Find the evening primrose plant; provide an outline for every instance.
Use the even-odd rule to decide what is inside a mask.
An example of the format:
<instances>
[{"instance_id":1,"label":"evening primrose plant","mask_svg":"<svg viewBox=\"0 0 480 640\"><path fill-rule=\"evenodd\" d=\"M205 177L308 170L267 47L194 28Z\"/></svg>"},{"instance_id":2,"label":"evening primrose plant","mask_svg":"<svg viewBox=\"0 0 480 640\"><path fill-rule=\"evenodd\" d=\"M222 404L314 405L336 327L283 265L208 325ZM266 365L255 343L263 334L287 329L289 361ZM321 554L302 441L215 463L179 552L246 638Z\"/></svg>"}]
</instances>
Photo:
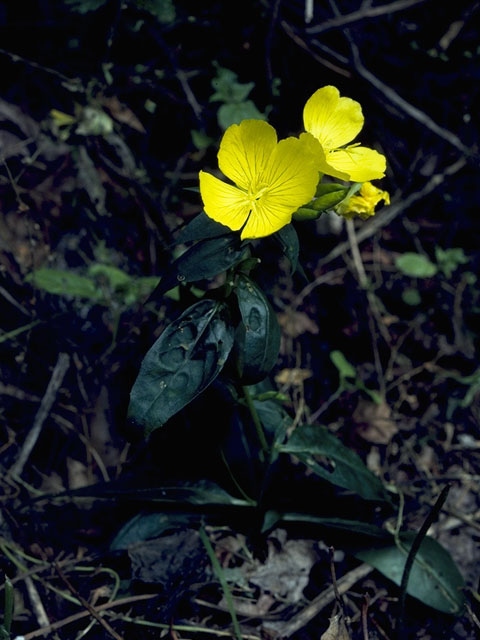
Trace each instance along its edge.
<instances>
[{"instance_id":1,"label":"evening primrose plant","mask_svg":"<svg viewBox=\"0 0 480 640\"><path fill-rule=\"evenodd\" d=\"M363 127L364 119L359 103L349 98L341 97L336 87L327 86L316 91L306 103L303 115L306 132L298 138L291 137L278 142L274 128L266 122L258 120L246 120L227 129L221 142L218 157L219 169L236 184L231 185L204 171L200 171L200 190L206 214L211 218L235 231L241 230L241 239L265 237L274 233L290 222L294 213L304 204L306 209L310 203L317 216L330 206L330 198L312 202L322 174L335 177L345 181L360 183L383 177L387 162L383 155L372 149L356 145L342 146L354 139ZM382 196L374 200L375 187L369 182L363 193L364 203L359 211L371 215L380 199L388 200L386 192L378 191ZM344 200L349 190L335 187L336 203ZM353 205L339 210L340 214L355 212L355 200Z\"/></svg>"},{"instance_id":2,"label":"evening primrose plant","mask_svg":"<svg viewBox=\"0 0 480 640\"><path fill-rule=\"evenodd\" d=\"M225 179L202 169L199 173L199 185L204 211L178 233L177 242L188 247L175 261L155 291L154 297L158 297L176 288L210 280L224 274L223 285L201 293L201 299L165 330L146 357L131 393L130 416L132 423L149 434L160 427L210 385L227 363L233 360L240 382L258 383L267 377L277 360L280 342L277 318L266 295L250 275L260 261L256 240L273 235L280 243L295 270L298 264L299 242L292 220L311 220L332 209L347 217L357 213L364 217L372 215L376 206L382 199L388 203L388 193L366 182L384 176L386 162L385 157L373 149L356 145L344 146L360 132L364 121L361 107L356 101L341 96L335 87L327 86L318 90L308 99L303 112L305 131L298 136L279 140L276 130L264 120L247 119L228 127L221 140L218 155L218 166ZM264 452L269 448L257 417L254 421ZM342 179L343 183L331 181L331 176ZM242 394L249 392L243 384Z\"/></svg>"},{"instance_id":3,"label":"evening primrose plant","mask_svg":"<svg viewBox=\"0 0 480 640\"><path fill-rule=\"evenodd\" d=\"M207 424L198 425L212 449L218 450L218 464L225 469L235 496L209 481L171 494L195 505L228 505L249 514L263 532L282 521L311 522L342 531L362 531L363 541L372 539L389 548L397 571L412 540L396 544L401 538L369 523L316 515L278 510L266 497L276 494L271 485L284 474L292 455L315 477L387 510L395 509L395 500L379 478L368 469L357 454L343 445L327 428L316 424L301 424L292 429L293 420L282 396L269 378L280 350L280 330L276 313L258 278L265 238L271 236L289 260L293 271L299 269L299 243L295 224L317 219L324 211L336 211L339 216L369 218L381 201L389 203L388 193L371 183L385 176L386 158L376 151L353 142L365 123L360 105L330 85L317 90L306 103L303 113L305 132L281 140L273 127L265 120L247 119L227 128L219 144L218 169L199 171L199 191L204 210L178 232L176 257L149 300L155 302L175 291L178 301L188 301L188 307L166 327L145 356L130 394L129 423L145 440L207 391L229 401L229 411L214 411L208 420L221 427L222 440L211 443ZM452 562L443 571L451 577L451 584L436 585L437 571L423 571L417 584L432 586L419 594L413 581L407 591L440 610L454 612L461 610L461 579ZM438 558L427 548L422 558L422 567L435 567ZM162 487L161 495L168 501L168 488ZM190 412L189 424L196 421ZM436 594L436 601L427 594Z\"/></svg>"}]
</instances>

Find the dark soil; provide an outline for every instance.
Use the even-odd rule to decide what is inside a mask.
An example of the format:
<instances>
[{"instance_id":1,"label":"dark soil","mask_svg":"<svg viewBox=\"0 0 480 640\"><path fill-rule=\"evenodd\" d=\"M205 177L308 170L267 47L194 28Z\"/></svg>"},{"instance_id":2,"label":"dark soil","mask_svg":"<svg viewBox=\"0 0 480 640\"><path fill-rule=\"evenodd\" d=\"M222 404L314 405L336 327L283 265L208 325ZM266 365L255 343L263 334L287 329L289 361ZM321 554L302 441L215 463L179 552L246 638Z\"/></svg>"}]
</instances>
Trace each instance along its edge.
<instances>
[{"instance_id":1,"label":"dark soil","mask_svg":"<svg viewBox=\"0 0 480 640\"><path fill-rule=\"evenodd\" d=\"M203 209L197 189L199 169L217 170L216 152L222 133L217 117L220 102L210 101L218 66L236 72L240 83L254 82L249 97L283 137L301 132L304 101L319 87L330 84L361 103L366 118L360 141L385 153L389 169L381 184L393 201L368 222L355 221L362 264L371 286L363 290L345 224L337 226L330 215L297 227L305 276L292 274L275 241L262 240L258 280L268 288L282 327L282 352L271 382L288 397L287 408L294 421L323 423L405 500L404 529L418 530L446 484L451 486L445 506L430 533L450 552L465 580L467 608L457 616L442 614L413 599L407 599L404 638L474 639L478 633L480 427L479 150L480 89L479 4L475 2L314 2L312 19L305 23L306 1L290 0L232 2L47 0L35 3L0 2L0 157L0 467L1 471L0 568L15 586L15 608L11 636L77 638L88 628L89 638L177 638L234 637L228 606L196 528L202 516L218 559L231 578L244 638L275 638L271 622L286 623L332 583L329 548L333 546L337 581L360 565L353 555L357 532L336 536L313 525L280 527L268 536L258 534L258 516L232 507L183 509L181 500L163 501L165 487L212 482L237 495L217 449L233 419L230 398L217 383L144 444L126 423L129 393L146 351L185 304L169 297L154 305L141 293L126 301L99 281L106 293L101 304L80 296L54 294L32 285L32 273L46 265L83 275L92 263L105 263L137 278L167 274L176 232ZM344 597L349 635L323 635L334 612L334 599L288 635L296 640L339 637L396 638L399 589L375 570L351 586ZM278 510L310 511L321 517L360 520L383 527L395 514L316 480L295 459L280 469L267 497ZM269 565L274 576L285 570L278 557L284 551L295 567L311 557L298 598L258 579L259 566ZM412 278L399 271L395 259L409 251L424 255L439 267L434 277ZM329 355L340 350L357 371L359 383L339 392L339 377ZM131 544L122 527L140 514L143 528ZM33 426L41 423L40 437L19 468ZM443 264L440 250L460 249L459 259ZM240 464L238 472L245 488L256 481ZM212 140L208 146L195 145L192 130ZM380 390L384 402L375 404L366 390ZM126 598L124 606L108 606L114 598Z\"/></svg>"}]
</instances>

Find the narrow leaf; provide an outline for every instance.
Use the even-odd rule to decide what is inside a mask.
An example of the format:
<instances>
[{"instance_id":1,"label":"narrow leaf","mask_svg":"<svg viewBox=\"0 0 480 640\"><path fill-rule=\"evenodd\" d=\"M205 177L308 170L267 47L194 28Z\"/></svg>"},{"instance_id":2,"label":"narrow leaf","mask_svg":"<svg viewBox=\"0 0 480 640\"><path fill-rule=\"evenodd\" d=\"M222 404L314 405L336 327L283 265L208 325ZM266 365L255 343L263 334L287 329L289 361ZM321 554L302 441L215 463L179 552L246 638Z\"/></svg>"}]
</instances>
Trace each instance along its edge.
<instances>
[{"instance_id":1,"label":"narrow leaf","mask_svg":"<svg viewBox=\"0 0 480 640\"><path fill-rule=\"evenodd\" d=\"M381 482L365 465L359 456L353 451L345 446L323 426L306 424L296 428L289 440L278 448L281 452L294 454L307 466L322 478L333 484L354 492L367 500L391 502Z\"/></svg>"},{"instance_id":2,"label":"narrow leaf","mask_svg":"<svg viewBox=\"0 0 480 640\"><path fill-rule=\"evenodd\" d=\"M100 301L103 297L102 291L93 280L89 278L70 271L59 269L44 267L34 271L24 279L30 282L35 286L51 294L84 298L96 301Z\"/></svg>"},{"instance_id":3,"label":"narrow leaf","mask_svg":"<svg viewBox=\"0 0 480 640\"><path fill-rule=\"evenodd\" d=\"M385 540L391 537L385 529L369 523L360 521L346 519L336 518L319 517L312 514L304 513L287 512L285 513L276 513L277 521L286 522L292 522L296 523L301 522L309 523L319 525L326 528L342 532L347 532L351 534L374 538L377 540ZM266 517L271 513L267 512Z\"/></svg>"},{"instance_id":4,"label":"narrow leaf","mask_svg":"<svg viewBox=\"0 0 480 640\"><path fill-rule=\"evenodd\" d=\"M298 266L299 248L299 241L297 233L293 224L288 224L275 233L274 237L281 245L283 252L290 262L292 273L296 271Z\"/></svg>"},{"instance_id":5,"label":"narrow leaf","mask_svg":"<svg viewBox=\"0 0 480 640\"><path fill-rule=\"evenodd\" d=\"M185 251L170 267L168 275L162 279L152 295L159 296L171 289L180 282L193 282L211 278L227 270L239 262L243 257L245 249L237 235L231 235L201 240Z\"/></svg>"},{"instance_id":6,"label":"narrow leaf","mask_svg":"<svg viewBox=\"0 0 480 640\"><path fill-rule=\"evenodd\" d=\"M341 379L350 378L355 379L357 375L354 367L347 360L342 352L338 350L335 350L330 353L330 358L333 363L336 367L340 375Z\"/></svg>"},{"instance_id":7,"label":"narrow leaf","mask_svg":"<svg viewBox=\"0 0 480 640\"><path fill-rule=\"evenodd\" d=\"M203 211L202 211L180 230L176 238L176 244L184 244L201 240L214 238L230 234L232 233L229 228L213 220Z\"/></svg>"}]
</instances>

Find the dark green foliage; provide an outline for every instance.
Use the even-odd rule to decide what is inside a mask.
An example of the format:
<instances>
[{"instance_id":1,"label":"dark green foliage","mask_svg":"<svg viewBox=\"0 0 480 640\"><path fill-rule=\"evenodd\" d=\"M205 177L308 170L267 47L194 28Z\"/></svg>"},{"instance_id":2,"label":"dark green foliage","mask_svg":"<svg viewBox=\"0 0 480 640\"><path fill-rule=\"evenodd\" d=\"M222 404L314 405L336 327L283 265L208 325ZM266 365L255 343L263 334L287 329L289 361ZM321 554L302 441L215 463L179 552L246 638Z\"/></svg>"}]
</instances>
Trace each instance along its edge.
<instances>
[{"instance_id":1,"label":"dark green foliage","mask_svg":"<svg viewBox=\"0 0 480 640\"><path fill-rule=\"evenodd\" d=\"M238 362L243 382L250 384L263 380L271 371L278 357L280 342L280 330L277 318L275 313L266 297L256 283L247 276L239 274L235 290L242 318L242 322L237 333L238 355Z\"/></svg>"},{"instance_id":2,"label":"dark green foliage","mask_svg":"<svg viewBox=\"0 0 480 640\"><path fill-rule=\"evenodd\" d=\"M245 247L241 243L238 235L232 234L224 236L208 238L198 242L188 249L172 263L168 274L162 280L153 295L159 296L182 282L195 282L213 277L227 270L237 264L242 258L245 252Z\"/></svg>"},{"instance_id":3,"label":"dark green foliage","mask_svg":"<svg viewBox=\"0 0 480 640\"><path fill-rule=\"evenodd\" d=\"M319 476L336 485L354 492L367 500L390 501L381 482L365 465L359 456L353 451L345 446L323 426L305 424L297 428L287 442L279 447L281 452L294 454L305 464Z\"/></svg>"},{"instance_id":4,"label":"dark green foliage","mask_svg":"<svg viewBox=\"0 0 480 640\"><path fill-rule=\"evenodd\" d=\"M145 356L130 396L129 419L134 427L143 431L147 436L160 427L205 389L215 378L224 366L233 344L233 330L228 320L228 311L226 305L212 300L202 300L188 309L175 321L167 327Z\"/></svg>"},{"instance_id":5,"label":"dark green foliage","mask_svg":"<svg viewBox=\"0 0 480 640\"><path fill-rule=\"evenodd\" d=\"M464 586L464 581L448 551L432 538L426 537L422 542L415 558L407 588L407 593L421 601L425 604L445 613L457 614L462 612L464 605L464 598L462 590ZM395 583L400 586L405 564L409 550L416 536L416 532L405 532L399 536L398 544L392 543L386 546L378 546L355 553L356 557L374 567Z\"/></svg>"}]
</instances>

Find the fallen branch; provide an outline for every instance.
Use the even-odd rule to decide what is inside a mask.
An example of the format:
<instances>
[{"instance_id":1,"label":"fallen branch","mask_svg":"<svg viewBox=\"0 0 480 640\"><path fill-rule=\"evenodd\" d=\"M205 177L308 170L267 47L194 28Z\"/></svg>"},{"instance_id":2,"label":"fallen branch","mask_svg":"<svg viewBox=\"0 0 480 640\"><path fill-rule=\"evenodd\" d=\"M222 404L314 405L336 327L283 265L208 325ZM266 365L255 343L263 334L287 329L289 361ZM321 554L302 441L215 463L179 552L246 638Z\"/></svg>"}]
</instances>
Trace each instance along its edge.
<instances>
[{"instance_id":1,"label":"fallen branch","mask_svg":"<svg viewBox=\"0 0 480 640\"><path fill-rule=\"evenodd\" d=\"M288 638L302 628L328 605L336 599L335 590L333 585L331 585L300 612L285 622L267 622L263 625L266 632L270 634L273 638ZM342 595L348 591L355 583L364 578L372 572L373 568L365 564L362 564L337 580L337 589L339 594Z\"/></svg>"},{"instance_id":2,"label":"fallen branch","mask_svg":"<svg viewBox=\"0 0 480 640\"><path fill-rule=\"evenodd\" d=\"M354 23L364 19L377 17L381 15L389 14L407 9L413 6L426 2L428 0L397 0L389 4L378 6L366 6L348 14L338 16L328 20L319 25L312 27L306 29L307 33L316 34L324 32L331 29L341 28L348 24Z\"/></svg>"},{"instance_id":3,"label":"fallen branch","mask_svg":"<svg viewBox=\"0 0 480 640\"><path fill-rule=\"evenodd\" d=\"M44 396L43 397L32 427L25 440L16 462L12 466L8 472L13 476L21 476L25 465L40 435L44 423L50 411L62 382L70 363L70 359L68 354L60 353Z\"/></svg>"},{"instance_id":4,"label":"fallen branch","mask_svg":"<svg viewBox=\"0 0 480 640\"><path fill-rule=\"evenodd\" d=\"M31 640L38 637L45 636L67 625L92 615L90 611L84 610L44 627L37 629L22 636L23 640ZM156 594L142 594L142 595L131 597L127 597L110 602L94 607L94 610L97 614L112 608L156 597Z\"/></svg>"}]
</instances>

